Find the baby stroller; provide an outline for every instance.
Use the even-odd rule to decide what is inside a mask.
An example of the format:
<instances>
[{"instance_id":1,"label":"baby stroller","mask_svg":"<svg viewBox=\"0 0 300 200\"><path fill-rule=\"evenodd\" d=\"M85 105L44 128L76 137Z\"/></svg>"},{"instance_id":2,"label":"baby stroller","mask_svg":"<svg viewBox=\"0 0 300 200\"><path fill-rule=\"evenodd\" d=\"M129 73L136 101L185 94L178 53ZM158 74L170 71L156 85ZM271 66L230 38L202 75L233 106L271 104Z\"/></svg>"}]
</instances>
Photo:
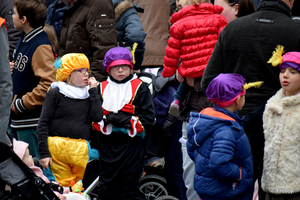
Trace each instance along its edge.
<instances>
[{"instance_id":1,"label":"baby stroller","mask_svg":"<svg viewBox=\"0 0 300 200\"><path fill-rule=\"evenodd\" d=\"M29 199L50 200L59 200L59 199L52 190L53 189L57 190L58 192L62 193L61 187L51 189L50 185L47 184L39 177L17 156L13 150L12 145L12 140L7 134L5 141L0 141L0 183L1 187L0 191L0 199L10 199L14 200L16 199L25 200ZM4 189L5 185L9 185L11 188L11 192L5 192Z\"/></svg>"}]
</instances>

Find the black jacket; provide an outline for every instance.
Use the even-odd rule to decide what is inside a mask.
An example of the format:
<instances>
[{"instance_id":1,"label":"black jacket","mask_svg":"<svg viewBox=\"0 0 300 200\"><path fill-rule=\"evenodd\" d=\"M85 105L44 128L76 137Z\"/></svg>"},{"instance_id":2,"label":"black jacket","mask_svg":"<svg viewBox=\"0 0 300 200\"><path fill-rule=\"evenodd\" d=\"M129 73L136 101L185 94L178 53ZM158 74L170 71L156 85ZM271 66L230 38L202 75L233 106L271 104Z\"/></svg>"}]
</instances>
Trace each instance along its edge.
<instances>
[{"instance_id":1,"label":"black jacket","mask_svg":"<svg viewBox=\"0 0 300 200\"><path fill-rule=\"evenodd\" d=\"M279 68L267 63L277 45L283 45L285 48L285 52L294 51L300 51L300 23L291 19L290 8L281 0L262 0L256 13L243 17L237 19L228 24L222 31L219 38L213 53L206 68L201 82L202 88L206 89L211 80L221 73L237 73L243 75L247 82L264 81L264 84L259 88L252 88L247 90L245 106L239 114L242 115L247 115L256 108L276 93L280 89L279 76Z\"/></svg>"}]
</instances>

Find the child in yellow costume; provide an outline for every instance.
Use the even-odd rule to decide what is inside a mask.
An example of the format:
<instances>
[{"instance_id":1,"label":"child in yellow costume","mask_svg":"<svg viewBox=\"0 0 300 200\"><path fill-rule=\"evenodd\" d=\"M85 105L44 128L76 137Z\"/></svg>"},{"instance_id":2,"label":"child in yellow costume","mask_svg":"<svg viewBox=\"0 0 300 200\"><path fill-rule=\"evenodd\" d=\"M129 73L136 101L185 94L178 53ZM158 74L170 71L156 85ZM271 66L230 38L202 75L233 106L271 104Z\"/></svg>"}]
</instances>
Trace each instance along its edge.
<instances>
[{"instance_id":1,"label":"child in yellow costume","mask_svg":"<svg viewBox=\"0 0 300 200\"><path fill-rule=\"evenodd\" d=\"M103 116L100 98L97 92L97 82L94 77L89 78L90 67L88 58L83 54L70 53L65 55L55 61L54 65L57 69L56 78L58 82L54 82L50 85L52 89L47 92L37 130L39 144L40 158L40 165L47 169L49 165L53 174L57 182L61 185L70 188L72 180L76 182L83 179L84 174L88 159L88 147L87 140L90 135L90 125L92 121L101 121Z\"/></svg>"}]
</instances>

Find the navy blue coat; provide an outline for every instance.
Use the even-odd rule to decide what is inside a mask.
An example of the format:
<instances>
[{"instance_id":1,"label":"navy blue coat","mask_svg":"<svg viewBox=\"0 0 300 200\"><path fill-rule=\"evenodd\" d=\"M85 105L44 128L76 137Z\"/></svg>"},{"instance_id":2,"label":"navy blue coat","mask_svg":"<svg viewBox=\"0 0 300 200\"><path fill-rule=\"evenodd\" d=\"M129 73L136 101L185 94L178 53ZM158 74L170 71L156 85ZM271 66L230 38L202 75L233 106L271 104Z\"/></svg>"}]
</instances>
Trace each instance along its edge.
<instances>
[{"instance_id":1,"label":"navy blue coat","mask_svg":"<svg viewBox=\"0 0 300 200\"><path fill-rule=\"evenodd\" d=\"M242 121L238 116L237 112L233 113L225 109L214 106L214 108L207 108L203 110L204 114L193 112L191 112L191 115L188 128L188 138L187 147L189 155L195 163L195 167L194 188L202 200L232 200L236 199L243 200L249 200L252 191L253 175L253 164L250 144L246 135L241 125ZM216 113L223 116L212 115ZM239 178L241 174L241 180L237 181ZM242 173L240 174L240 168L242 169Z\"/></svg>"},{"instance_id":2,"label":"navy blue coat","mask_svg":"<svg viewBox=\"0 0 300 200\"><path fill-rule=\"evenodd\" d=\"M143 61L145 48L145 44L144 40L146 36L146 33L145 33L137 12L137 10L144 10L139 7L140 6L134 5L130 2L132 1L124 0L112 0L115 10L115 14L116 18L117 28L118 39L120 43L125 43L125 47L132 47L134 43L138 43L138 46L135 52L135 59L136 63L134 65L134 69L136 70L140 69L141 65Z\"/></svg>"},{"instance_id":3,"label":"navy blue coat","mask_svg":"<svg viewBox=\"0 0 300 200\"><path fill-rule=\"evenodd\" d=\"M64 14L67 8L67 6L63 3L59 2L59 0L57 0L48 6L47 10L46 23L53 26L55 28L58 40L58 42L60 38L61 28L62 22Z\"/></svg>"}]
</instances>

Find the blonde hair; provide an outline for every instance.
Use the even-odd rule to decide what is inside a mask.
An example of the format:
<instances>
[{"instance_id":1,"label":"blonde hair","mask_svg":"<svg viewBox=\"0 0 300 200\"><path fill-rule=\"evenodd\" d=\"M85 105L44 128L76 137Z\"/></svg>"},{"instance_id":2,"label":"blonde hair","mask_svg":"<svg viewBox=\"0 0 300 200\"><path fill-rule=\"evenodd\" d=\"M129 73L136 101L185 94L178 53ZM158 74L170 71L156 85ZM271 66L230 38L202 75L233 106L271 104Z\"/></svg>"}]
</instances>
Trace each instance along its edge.
<instances>
[{"instance_id":1,"label":"blonde hair","mask_svg":"<svg viewBox=\"0 0 300 200\"><path fill-rule=\"evenodd\" d=\"M211 1L209 0L193 0L193 4L196 5L200 5L202 3L211 3Z\"/></svg>"},{"instance_id":2,"label":"blonde hair","mask_svg":"<svg viewBox=\"0 0 300 200\"><path fill-rule=\"evenodd\" d=\"M47 35L50 40L51 43L53 48L54 53L57 53L58 49L58 41L55 29L53 26L45 23L44 29L44 33L45 31Z\"/></svg>"},{"instance_id":3,"label":"blonde hair","mask_svg":"<svg viewBox=\"0 0 300 200\"><path fill-rule=\"evenodd\" d=\"M211 0L192 0L193 5L200 5L202 3L211 3ZM181 4L186 4L187 2L187 0L180 0L181 2Z\"/></svg>"}]
</instances>

